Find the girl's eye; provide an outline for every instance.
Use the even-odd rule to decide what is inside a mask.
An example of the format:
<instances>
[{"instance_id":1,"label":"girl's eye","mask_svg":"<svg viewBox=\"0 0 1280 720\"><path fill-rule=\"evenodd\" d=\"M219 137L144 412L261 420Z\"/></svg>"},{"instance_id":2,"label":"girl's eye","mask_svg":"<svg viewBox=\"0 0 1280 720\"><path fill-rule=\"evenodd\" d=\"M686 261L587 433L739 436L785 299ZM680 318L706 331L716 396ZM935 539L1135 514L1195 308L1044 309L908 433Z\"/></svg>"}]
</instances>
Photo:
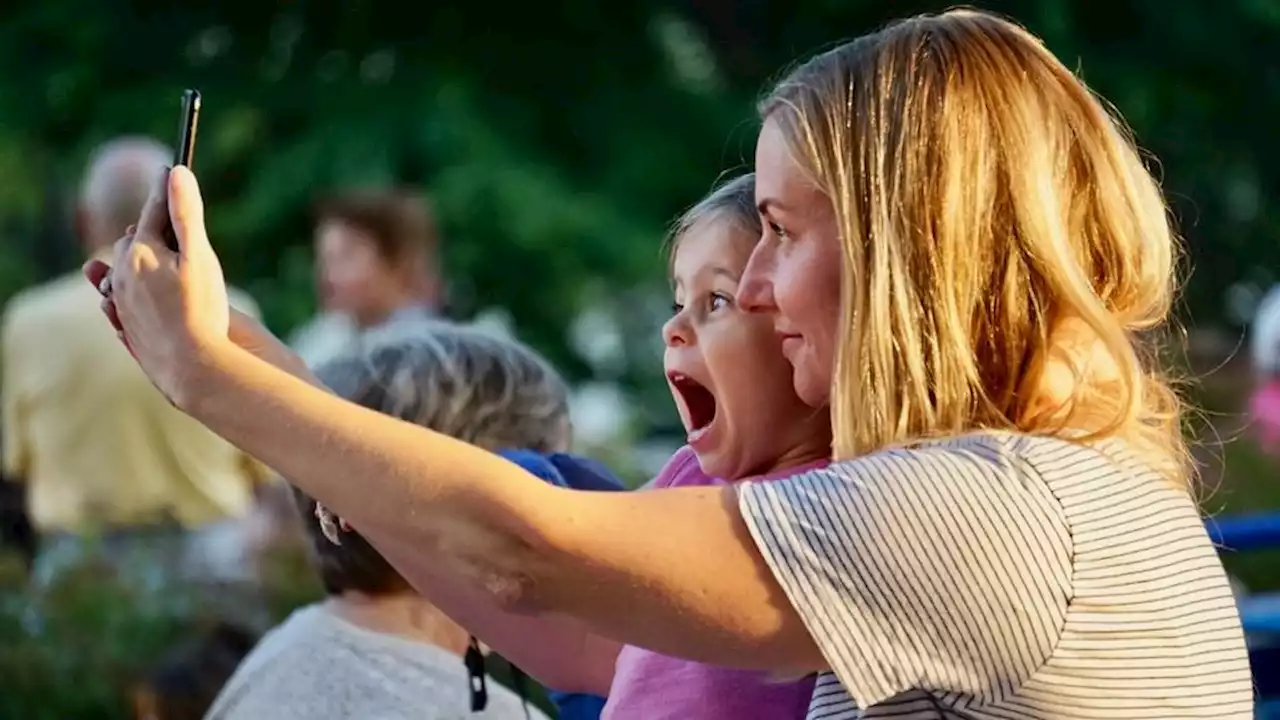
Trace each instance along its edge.
<instances>
[{"instance_id":1,"label":"girl's eye","mask_svg":"<svg viewBox=\"0 0 1280 720\"><path fill-rule=\"evenodd\" d=\"M709 300L710 309L712 312L732 306L732 297L723 293L715 292L717 293L712 293Z\"/></svg>"},{"instance_id":2,"label":"girl's eye","mask_svg":"<svg viewBox=\"0 0 1280 720\"><path fill-rule=\"evenodd\" d=\"M684 307L681 303L672 303L671 308L671 312L673 316L679 314L683 311Z\"/></svg>"}]
</instances>

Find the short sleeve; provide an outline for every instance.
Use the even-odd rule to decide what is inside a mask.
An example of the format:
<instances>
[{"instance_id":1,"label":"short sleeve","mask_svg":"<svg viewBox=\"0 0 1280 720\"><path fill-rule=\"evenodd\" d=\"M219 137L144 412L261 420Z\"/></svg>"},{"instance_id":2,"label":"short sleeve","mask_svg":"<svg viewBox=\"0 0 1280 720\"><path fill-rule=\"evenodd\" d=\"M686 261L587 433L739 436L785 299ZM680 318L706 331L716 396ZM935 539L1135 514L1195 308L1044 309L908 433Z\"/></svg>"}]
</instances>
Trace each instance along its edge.
<instances>
[{"instance_id":1,"label":"short sleeve","mask_svg":"<svg viewBox=\"0 0 1280 720\"><path fill-rule=\"evenodd\" d=\"M1061 633L1071 592L1071 540L1061 506L1035 470L995 438L979 441L882 452L771 483L749 483L740 490L740 509L759 549L837 677L859 707L868 708L913 689L963 693L988 702L1011 696L1050 656Z\"/></svg>"}]
</instances>

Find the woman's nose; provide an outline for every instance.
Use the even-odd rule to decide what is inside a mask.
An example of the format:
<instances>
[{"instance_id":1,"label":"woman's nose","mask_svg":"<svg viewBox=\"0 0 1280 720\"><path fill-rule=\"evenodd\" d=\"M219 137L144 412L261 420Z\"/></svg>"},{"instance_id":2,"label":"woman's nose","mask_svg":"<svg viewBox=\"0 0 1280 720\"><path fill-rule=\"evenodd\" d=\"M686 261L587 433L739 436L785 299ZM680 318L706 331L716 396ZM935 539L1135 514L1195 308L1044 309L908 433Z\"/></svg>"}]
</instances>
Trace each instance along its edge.
<instances>
[{"instance_id":1,"label":"woman's nose","mask_svg":"<svg viewBox=\"0 0 1280 720\"><path fill-rule=\"evenodd\" d=\"M773 293L773 273L774 263L771 248L766 247L768 241L762 240L756 247L748 261L738 285L735 301L739 308L746 312L771 312L776 309Z\"/></svg>"}]
</instances>

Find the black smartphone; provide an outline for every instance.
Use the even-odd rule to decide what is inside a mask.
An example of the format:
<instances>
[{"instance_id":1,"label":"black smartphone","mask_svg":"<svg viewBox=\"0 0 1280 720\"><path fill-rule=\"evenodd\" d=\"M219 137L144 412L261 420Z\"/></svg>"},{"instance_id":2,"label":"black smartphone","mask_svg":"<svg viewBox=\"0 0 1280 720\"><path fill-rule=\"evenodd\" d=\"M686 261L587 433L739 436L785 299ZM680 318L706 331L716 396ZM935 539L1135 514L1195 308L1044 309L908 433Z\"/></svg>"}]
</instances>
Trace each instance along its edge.
<instances>
[{"instance_id":1,"label":"black smartphone","mask_svg":"<svg viewBox=\"0 0 1280 720\"><path fill-rule=\"evenodd\" d=\"M192 169L199 116L201 107L201 95L199 91L194 89L188 89L183 92L178 142L175 148L173 166L182 165ZM177 240L171 225L166 236L166 240L169 247L174 250L178 249Z\"/></svg>"}]
</instances>

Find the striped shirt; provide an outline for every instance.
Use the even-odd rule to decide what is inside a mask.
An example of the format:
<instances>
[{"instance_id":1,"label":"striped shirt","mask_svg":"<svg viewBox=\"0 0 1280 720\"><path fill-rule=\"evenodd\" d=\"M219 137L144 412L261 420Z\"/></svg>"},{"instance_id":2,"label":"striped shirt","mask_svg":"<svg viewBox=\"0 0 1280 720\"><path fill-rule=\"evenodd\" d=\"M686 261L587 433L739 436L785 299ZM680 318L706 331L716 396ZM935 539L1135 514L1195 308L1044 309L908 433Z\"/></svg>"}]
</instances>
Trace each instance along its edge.
<instances>
[{"instance_id":1,"label":"striped shirt","mask_svg":"<svg viewBox=\"0 0 1280 720\"><path fill-rule=\"evenodd\" d=\"M981 433L872 454L776 482L742 486L740 508L758 547L832 669L820 676L808 714L810 720L941 718L965 720L1252 717L1252 685L1242 630L1227 579L1190 496L1150 471L1115 442L1106 452L1058 439L1001 433Z\"/></svg>"}]
</instances>

